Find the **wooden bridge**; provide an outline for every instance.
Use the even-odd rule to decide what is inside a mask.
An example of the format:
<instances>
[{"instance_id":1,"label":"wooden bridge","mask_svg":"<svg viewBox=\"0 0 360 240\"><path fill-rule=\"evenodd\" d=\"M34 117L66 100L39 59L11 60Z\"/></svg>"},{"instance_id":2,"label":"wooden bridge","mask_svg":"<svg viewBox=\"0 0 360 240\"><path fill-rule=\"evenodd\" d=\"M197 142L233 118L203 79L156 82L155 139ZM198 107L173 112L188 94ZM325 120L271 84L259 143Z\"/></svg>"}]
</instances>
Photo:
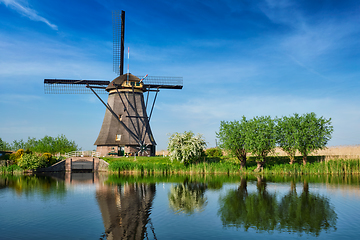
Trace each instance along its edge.
<instances>
[{"instance_id":1,"label":"wooden bridge","mask_svg":"<svg viewBox=\"0 0 360 240\"><path fill-rule=\"evenodd\" d=\"M79 171L90 171L94 172L101 171L107 171L108 167L109 164L103 160L98 158L99 157L87 157L81 156L83 157L70 157L55 164L47 168L45 168L37 169L37 172L60 172L64 171L68 172Z\"/></svg>"}]
</instances>

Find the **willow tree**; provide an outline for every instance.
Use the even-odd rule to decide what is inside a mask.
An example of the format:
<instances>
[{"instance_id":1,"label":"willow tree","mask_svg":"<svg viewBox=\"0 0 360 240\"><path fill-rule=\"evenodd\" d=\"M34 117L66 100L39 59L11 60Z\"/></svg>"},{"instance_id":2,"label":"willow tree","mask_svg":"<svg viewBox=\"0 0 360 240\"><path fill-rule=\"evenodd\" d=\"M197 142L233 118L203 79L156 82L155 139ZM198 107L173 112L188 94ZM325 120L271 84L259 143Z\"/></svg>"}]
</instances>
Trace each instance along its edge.
<instances>
[{"instance_id":1,"label":"willow tree","mask_svg":"<svg viewBox=\"0 0 360 240\"><path fill-rule=\"evenodd\" d=\"M279 119L277 119L277 124L276 128L277 132L277 142L279 146L283 151L287 153L290 159L290 164L293 164L295 160L295 155L298 148L298 142L297 135L298 137L298 132L300 129L299 122L300 124L300 117L296 112L293 116L287 117L285 116Z\"/></svg>"},{"instance_id":2,"label":"willow tree","mask_svg":"<svg viewBox=\"0 0 360 240\"><path fill-rule=\"evenodd\" d=\"M311 113L303 114L298 120L298 131L294 134L297 141L297 145L298 151L302 154L303 158L303 164L305 165L307 162L307 156L312 152L316 150L323 149L327 146L326 145L331 138L331 135L333 131L333 127L331 124L331 118L327 119L323 118L324 117L317 118L315 113Z\"/></svg>"},{"instance_id":3,"label":"willow tree","mask_svg":"<svg viewBox=\"0 0 360 240\"><path fill-rule=\"evenodd\" d=\"M248 128L246 140L246 145L251 153L256 157L257 161L257 166L256 171L261 171L266 162L266 158L268 154L274 150L276 146L276 137L275 120L268 116L263 116L259 117L255 117L248 122Z\"/></svg>"},{"instance_id":4,"label":"willow tree","mask_svg":"<svg viewBox=\"0 0 360 240\"><path fill-rule=\"evenodd\" d=\"M246 157L248 150L246 143L246 140L248 128L248 122L244 115L240 121L235 120L233 121L221 121L219 130L216 134L219 139L220 143L220 147L228 151L240 161L241 168L246 167Z\"/></svg>"}]
</instances>

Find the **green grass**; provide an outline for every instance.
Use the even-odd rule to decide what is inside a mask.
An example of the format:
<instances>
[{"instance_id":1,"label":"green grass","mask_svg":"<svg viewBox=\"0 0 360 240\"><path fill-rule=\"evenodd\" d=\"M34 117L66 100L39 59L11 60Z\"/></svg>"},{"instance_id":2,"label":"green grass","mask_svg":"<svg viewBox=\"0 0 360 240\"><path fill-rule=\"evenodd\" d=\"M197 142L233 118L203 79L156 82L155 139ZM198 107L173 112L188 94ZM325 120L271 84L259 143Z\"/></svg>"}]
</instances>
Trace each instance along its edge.
<instances>
[{"instance_id":1,"label":"green grass","mask_svg":"<svg viewBox=\"0 0 360 240\"><path fill-rule=\"evenodd\" d=\"M239 161L235 158L228 157L204 158L203 161L186 166L178 161L173 162L167 157L157 156L159 157L140 157L136 157L106 158L103 159L109 163L109 168L110 172L125 172L145 174L221 174L254 174L257 165L255 157L248 157L246 169L240 169ZM304 166L302 163L302 157L296 157L294 164L289 165L289 157L279 156L268 157L264 170L259 174L302 175L310 175L325 174L332 175L355 174L360 174L360 159L348 160L334 160L324 161L324 157L320 156L308 156L308 163ZM0 174L18 173L22 172L21 168L16 165L12 165L7 167L0 167Z\"/></svg>"},{"instance_id":2,"label":"green grass","mask_svg":"<svg viewBox=\"0 0 360 240\"><path fill-rule=\"evenodd\" d=\"M214 158L206 158L201 162L191 164L187 166L177 161L171 162L169 158L160 156L162 157L136 157L136 161L134 157L112 158L104 158L105 161L109 162L109 170L112 172L125 172L149 174L155 173L172 174L176 173L193 174L205 174L209 173L214 174L235 174L239 173L246 174L253 174L257 166L255 158L251 157L247 158L247 165L246 169L240 169L239 161L237 159L228 157ZM324 161L322 156L309 156L307 165L302 165L302 157L296 157L294 164L290 165L288 157L276 156L278 157L268 157L266 164L262 173L267 174L303 175L304 174L328 174L332 175L345 174L360 174L360 159L350 160L334 160Z\"/></svg>"},{"instance_id":3,"label":"green grass","mask_svg":"<svg viewBox=\"0 0 360 240\"><path fill-rule=\"evenodd\" d=\"M1 166L0 169L0 174L6 175L7 174L14 174L14 173L16 174L23 173L23 169L22 169L17 165L11 165L9 166Z\"/></svg>"}]
</instances>

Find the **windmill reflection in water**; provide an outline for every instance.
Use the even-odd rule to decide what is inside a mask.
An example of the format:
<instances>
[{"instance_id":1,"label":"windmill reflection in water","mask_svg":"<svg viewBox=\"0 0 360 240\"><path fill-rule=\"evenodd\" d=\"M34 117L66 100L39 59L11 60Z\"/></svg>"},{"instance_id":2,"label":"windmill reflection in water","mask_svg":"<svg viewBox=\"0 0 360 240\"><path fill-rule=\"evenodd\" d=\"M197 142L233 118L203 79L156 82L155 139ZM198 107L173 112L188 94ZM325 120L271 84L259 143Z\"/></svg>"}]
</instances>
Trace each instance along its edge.
<instances>
[{"instance_id":1,"label":"windmill reflection in water","mask_svg":"<svg viewBox=\"0 0 360 240\"><path fill-rule=\"evenodd\" d=\"M116 188L108 186L104 186L96 191L96 195L97 201L100 208L103 220L105 231L102 237L104 239L147 239L149 234L156 240L156 234L150 216L153 201L156 189L155 184L135 183L130 184L118 185Z\"/></svg>"}]
</instances>

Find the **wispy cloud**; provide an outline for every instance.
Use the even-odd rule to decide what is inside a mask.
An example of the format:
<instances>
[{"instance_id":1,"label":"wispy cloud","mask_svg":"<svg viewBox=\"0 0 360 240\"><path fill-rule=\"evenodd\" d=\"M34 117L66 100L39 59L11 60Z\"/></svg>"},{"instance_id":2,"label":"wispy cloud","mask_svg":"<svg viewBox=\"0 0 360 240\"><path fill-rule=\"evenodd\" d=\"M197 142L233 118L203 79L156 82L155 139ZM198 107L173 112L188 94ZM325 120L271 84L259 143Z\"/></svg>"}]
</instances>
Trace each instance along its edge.
<instances>
[{"instance_id":1,"label":"wispy cloud","mask_svg":"<svg viewBox=\"0 0 360 240\"><path fill-rule=\"evenodd\" d=\"M0 0L0 3L3 3L8 7L16 11L20 14L32 20L37 21L43 22L55 30L58 30L58 27L54 24L51 23L46 19L38 14L35 10L30 8L26 6L21 2L16 0Z\"/></svg>"},{"instance_id":2,"label":"wispy cloud","mask_svg":"<svg viewBox=\"0 0 360 240\"><path fill-rule=\"evenodd\" d=\"M0 99L0 103L9 104L22 104L25 102L27 102L38 101L42 99L40 96L34 95L13 94L1 94Z\"/></svg>"}]
</instances>

